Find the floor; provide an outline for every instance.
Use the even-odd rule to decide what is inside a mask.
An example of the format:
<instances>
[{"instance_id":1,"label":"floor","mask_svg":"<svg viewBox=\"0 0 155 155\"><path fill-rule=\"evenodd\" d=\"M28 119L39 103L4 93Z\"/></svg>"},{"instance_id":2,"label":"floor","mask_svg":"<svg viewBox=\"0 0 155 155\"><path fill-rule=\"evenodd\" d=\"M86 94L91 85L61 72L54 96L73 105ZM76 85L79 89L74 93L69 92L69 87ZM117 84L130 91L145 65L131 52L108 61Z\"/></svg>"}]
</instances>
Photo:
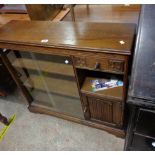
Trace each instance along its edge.
<instances>
[{"instance_id":1,"label":"floor","mask_svg":"<svg viewBox=\"0 0 155 155\"><path fill-rule=\"evenodd\" d=\"M77 21L102 22L113 22L117 23L117 22L136 23L137 25L139 16L140 10L140 5L131 5L127 6L123 5L88 5L88 8L87 5L76 5L74 9L75 15L75 20ZM9 14L5 13L7 14L0 14L0 26L1 26L12 20L30 20L28 14ZM62 20L65 21L72 21L71 14L72 13L68 13L68 15Z\"/></svg>"},{"instance_id":2,"label":"floor","mask_svg":"<svg viewBox=\"0 0 155 155\"><path fill-rule=\"evenodd\" d=\"M0 98L0 107L1 111L5 116L9 117L13 114L17 114L17 118L11 126L1 142L0 143L0 150L2 151L7 150L11 151L16 150L69 150L67 151L75 150L73 151L79 150L84 151L89 150L93 151L104 150L110 151L108 150L116 151L123 150L124 140L108 133L104 131L89 127L75 123L60 119L50 116L32 113L27 110L26 102L18 90L15 94L11 95L6 99Z\"/></svg>"}]
</instances>

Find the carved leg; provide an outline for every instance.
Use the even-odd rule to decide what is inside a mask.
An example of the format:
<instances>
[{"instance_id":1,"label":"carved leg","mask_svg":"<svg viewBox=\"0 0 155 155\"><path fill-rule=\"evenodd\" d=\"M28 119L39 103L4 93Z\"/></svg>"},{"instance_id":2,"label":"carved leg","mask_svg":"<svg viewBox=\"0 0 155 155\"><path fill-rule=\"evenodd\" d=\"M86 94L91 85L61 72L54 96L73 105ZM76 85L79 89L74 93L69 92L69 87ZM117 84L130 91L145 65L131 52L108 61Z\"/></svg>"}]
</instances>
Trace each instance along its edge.
<instances>
[{"instance_id":1,"label":"carved leg","mask_svg":"<svg viewBox=\"0 0 155 155\"><path fill-rule=\"evenodd\" d=\"M5 117L0 113L0 122L1 122L6 125L9 125L8 119Z\"/></svg>"}]
</instances>

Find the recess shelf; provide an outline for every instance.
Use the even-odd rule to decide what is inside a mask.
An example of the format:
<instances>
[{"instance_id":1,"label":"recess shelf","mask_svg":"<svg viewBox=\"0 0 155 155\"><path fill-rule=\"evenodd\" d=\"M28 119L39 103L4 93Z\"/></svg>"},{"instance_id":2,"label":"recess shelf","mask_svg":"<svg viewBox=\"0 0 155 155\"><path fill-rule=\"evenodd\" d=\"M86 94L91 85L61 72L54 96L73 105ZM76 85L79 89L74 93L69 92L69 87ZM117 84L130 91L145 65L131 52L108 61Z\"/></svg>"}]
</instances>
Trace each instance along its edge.
<instances>
[{"instance_id":1,"label":"recess shelf","mask_svg":"<svg viewBox=\"0 0 155 155\"><path fill-rule=\"evenodd\" d=\"M123 86L120 86L112 88L107 89L94 92L92 91L91 80L95 80L97 78L91 77L86 77L81 89L82 94L83 93L90 94L99 95L103 97L108 97L117 99L122 100L123 94ZM98 77L97 79L99 79Z\"/></svg>"},{"instance_id":2,"label":"recess shelf","mask_svg":"<svg viewBox=\"0 0 155 155\"><path fill-rule=\"evenodd\" d=\"M44 77L35 75L31 75L24 83L25 86L31 88L37 89L43 91L47 91L46 86L48 87L48 91L51 93L61 94L61 95L74 97L76 98L78 97L79 99L79 96L76 83L75 82L75 81L55 78L49 77L51 78L47 77ZM30 85L28 81L32 81L33 83L33 87L31 84Z\"/></svg>"}]
</instances>

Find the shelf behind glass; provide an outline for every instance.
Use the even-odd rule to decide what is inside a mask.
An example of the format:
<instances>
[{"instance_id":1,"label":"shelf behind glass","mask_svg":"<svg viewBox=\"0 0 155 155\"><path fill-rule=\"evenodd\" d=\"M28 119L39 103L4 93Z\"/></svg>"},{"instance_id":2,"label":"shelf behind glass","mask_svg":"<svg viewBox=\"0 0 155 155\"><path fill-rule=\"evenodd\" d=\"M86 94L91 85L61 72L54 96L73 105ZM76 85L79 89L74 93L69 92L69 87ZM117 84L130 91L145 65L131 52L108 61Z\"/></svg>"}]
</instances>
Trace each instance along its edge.
<instances>
[{"instance_id":1,"label":"shelf behind glass","mask_svg":"<svg viewBox=\"0 0 155 155\"><path fill-rule=\"evenodd\" d=\"M43 54L39 54L30 52L21 52L15 51L17 52L10 52L9 56L13 66L20 72L22 76L20 78L34 100L35 105L42 107L68 115L80 118L83 118L83 113L81 103L77 86L76 82L71 58L69 57Z\"/></svg>"}]
</instances>

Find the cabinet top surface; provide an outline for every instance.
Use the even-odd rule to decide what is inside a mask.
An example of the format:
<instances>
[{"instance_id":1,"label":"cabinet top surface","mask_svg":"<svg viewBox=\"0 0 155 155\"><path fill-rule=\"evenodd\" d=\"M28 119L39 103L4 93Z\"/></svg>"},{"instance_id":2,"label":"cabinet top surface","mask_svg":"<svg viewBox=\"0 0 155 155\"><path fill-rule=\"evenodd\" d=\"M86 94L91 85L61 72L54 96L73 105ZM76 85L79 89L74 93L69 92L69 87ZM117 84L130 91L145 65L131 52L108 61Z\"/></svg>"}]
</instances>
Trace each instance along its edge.
<instances>
[{"instance_id":1,"label":"cabinet top surface","mask_svg":"<svg viewBox=\"0 0 155 155\"><path fill-rule=\"evenodd\" d=\"M123 54L130 54L134 37L135 29L135 24L108 23L96 23L74 22L62 22L40 21L11 21L4 26L0 28L0 43L22 44L24 45L45 46L70 49L92 50L101 52L105 50L112 51L117 51Z\"/></svg>"}]
</instances>

